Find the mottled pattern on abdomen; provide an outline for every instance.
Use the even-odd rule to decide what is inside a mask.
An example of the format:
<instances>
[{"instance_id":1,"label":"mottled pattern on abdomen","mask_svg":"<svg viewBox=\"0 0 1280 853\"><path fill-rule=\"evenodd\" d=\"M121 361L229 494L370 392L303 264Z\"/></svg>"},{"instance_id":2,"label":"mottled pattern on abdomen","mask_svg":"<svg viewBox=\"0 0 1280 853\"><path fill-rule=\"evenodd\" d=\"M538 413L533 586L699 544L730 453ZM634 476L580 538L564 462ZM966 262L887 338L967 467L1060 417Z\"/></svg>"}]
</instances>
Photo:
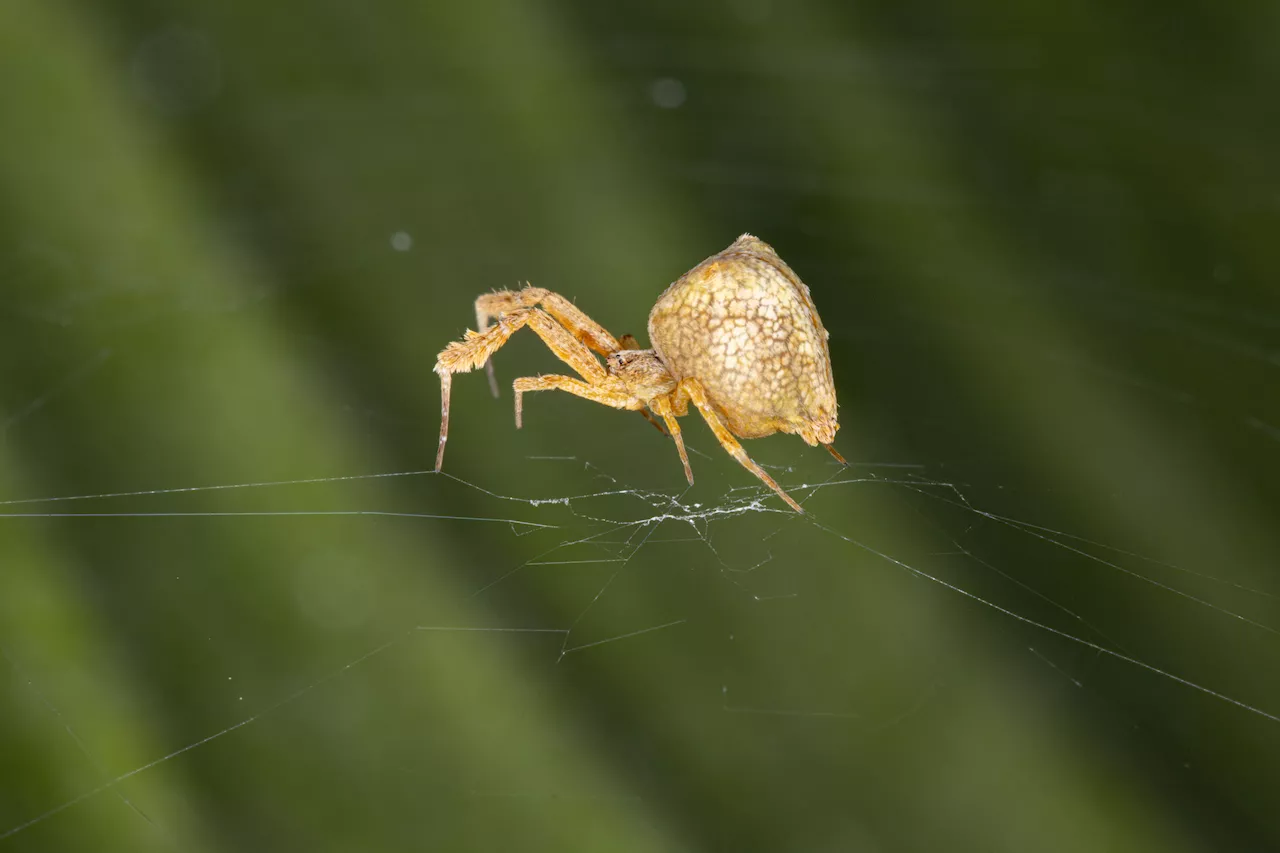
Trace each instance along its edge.
<instances>
[{"instance_id":1,"label":"mottled pattern on abdomen","mask_svg":"<svg viewBox=\"0 0 1280 853\"><path fill-rule=\"evenodd\" d=\"M723 252L706 260L670 286L658 300L649 317L651 343L677 380L692 377L700 380L732 431L743 438L761 437L777 431L802 432L801 425L835 420L836 404L825 331L814 308L808 289L768 245L746 234Z\"/></svg>"}]
</instances>

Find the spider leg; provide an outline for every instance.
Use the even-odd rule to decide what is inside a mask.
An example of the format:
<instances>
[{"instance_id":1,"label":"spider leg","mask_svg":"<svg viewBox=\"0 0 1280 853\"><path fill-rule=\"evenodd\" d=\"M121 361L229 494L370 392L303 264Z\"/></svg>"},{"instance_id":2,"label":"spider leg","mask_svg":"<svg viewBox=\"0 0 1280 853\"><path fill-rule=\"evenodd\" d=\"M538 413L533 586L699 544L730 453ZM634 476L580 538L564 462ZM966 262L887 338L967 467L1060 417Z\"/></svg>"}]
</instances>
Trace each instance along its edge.
<instances>
[{"instance_id":1,"label":"spider leg","mask_svg":"<svg viewBox=\"0 0 1280 853\"><path fill-rule=\"evenodd\" d=\"M668 435L668 431L647 411L641 408L640 412L645 418L650 423L665 437Z\"/></svg>"},{"instance_id":2,"label":"spider leg","mask_svg":"<svg viewBox=\"0 0 1280 853\"><path fill-rule=\"evenodd\" d=\"M489 328L482 332L466 331L463 340L451 342L438 355L434 370L437 374L464 372L468 372L486 363L495 351L507 342L509 337L530 321L527 312L505 316L497 326Z\"/></svg>"},{"instance_id":3,"label":"spider leg","mask_svg":"<svg viewBox=\"0 0 1280 853\"><path fill-rule=\"evenodd\" d=\"M528 321L526 316L512 316L503 320L499 325L479 333L468 330L463 340L452 342L438 355L434 371L439 375L441 383L442 415L435 470L441 471L448 434L452 374L456 372L467 372L487 362L492 354L505 343L510 336Z\"/></svg>"},{"instance_id":4,"label":"spider leg","mask_svg":"<svg viewBox=\"0 0 1280 853\"><path fill-rule=\"evenodd\" d=\"M557 320L577 338L598 354L607 355L617 351L621 348L617 339L564 296L544 288L528 286L519 291L501 291L480 296L476 301L477 318L480 325L486 325L488 319L524 308L540 307Z\"/></svg>"},{"instance_id":5,"label":"spider leg","mask_svg":"<svg viewBox=\"0 0 1280 853\"><path fill-rule=\"evenodd\" d=\"M500 303L499 297L514 297L516 292L503 290L478 297L475 304L478 332L483 333L489 329L489 320L520 307L515 305L505 309L498 307ZM497 383L495 370L492 361L486 361L485 369L492 396L496 398L500 396L499 387Z\"/></svg>"},{"instance_id":6,"label":"spider leg","mask_svg":"<svg viewBox=\"0 0 1280 853\"><path fill-rule=\"evenodd\" d=\"M616 408L630 408L613 402L618 399L629 401L633 398L612 382L607 370L601 365L585 343L576 338L571 332L539 308L520 309L506 316L499 322L506 322L507 318L518 315L526 316L528 324L558 358L574 369L585 381L562 377L567 382L577 383L572 388L554 384L546 387L556 387ZM521 380L517 380L515 402L517 429L521 426L522 419ZM524 390L540 390L540 388L528 387ZM590 389L589 392L574 389Z\"/></svg>"},{"instance_id":7,"label":"spider leg","mask_svg":"<svg viewBox=\"0 0 1280 853\"><path fill-rule=\"evenodd\" d=\"M535 377L522 377L514 380L513 387L515 399L515 415L517 428L522 427L522 396L525 392L545 390L560 390L605 405L620 409L637 409L644 404L627 392L621 383L591 384L576 378L562 375L547 375Z\"/></svg>"},{"instance_id":8,"label":"spider leg","mask_svg":"<svg viewBox=\"0 0 1280 853\"><path fill-rule=\"evenodd\" d=\"M441 471L448 434L452 374L456 372L467 372L487 362L493 353L505 343L513 333L528 322L527 316L514 315L504 318L498 325L481 332L468 331L462 341L451 342L438 356L434 370L441 378L442 415L435 470Z\"/></svg>"},{"instance_id":9,"label":"spider leg","mask_svg":"<svg viewBox=\"0 0 1280 853\"><path fill-rule=\"evenodd\" d=\"M442 406L441 424L435 468L437 472L441 470L446 442L447 442L449 421L451 382L452 373L447 372L440 373Z\"/></svg>"},{"instance_id":10,"label":"spider leg","mask_svg":"<svg viewBox=\"0 0 1280 853\"><path fill-rule=\"evenodd\" d=\"M521 327L528 325L538 334L555 355L582 375L588 385L599 385L606 381L608 373L586 346L544 312L537 308L517 310L502 316L497 324L481 332L468 332L463 340L450 343L438 356L435 372L441 376L442 398L441 434L437 455L437 470L441 468L447 436L451 374L459 372L468 372L489 362L492 355Z\"/></svg>"},{"instance_id":11,"label":"spider leg","mask_svg":"<svg viewBox=\"0 0 1280 853\"><path fill-rule=\"evenodd\" d=\"M591 353L589 349L544 312L537 308L520 310L504 315L497 324L481 332L467 332L463 340L450 343L438 356L434 372L441 373L468 372L487 363L494 353L517 331L526 325L531 327L555 355L571 367L590 383L597 384L604 381L608 375L607 371Z\"/></svg>"},{"instance_id":12,"label":"spider leg","mask_svg":"<svg viewBox=\"0 0 1280 853\"><path fill-rule=\"evenodd\" d=\"M675 443L682 462L688 483L692 485L694 481L686 449L683 440L681 428L673 412L669 394L650 401L650 405L658 415L663 418Z\"/></svg>"},{"instance_id":13,"label":"spider leg","mask_svg":"<svg viewBox=\"0 0 1280 853\"><path fill-rule=\"evenodd\" d=\"M667 432L643 407L642 403L636 400L623 388L615 388L610 385L605 386L593 385L571 377L552 375L546 376L517 378L513 384L515 403L516 428L522 428L522 393L529 391L557 389L616 408L637 410L661 433L666 436Z\"/></svg>"},{"instance_id":14,"label":"spider leg","mask_svg":"<svg viewBox=\"0 0 1280 853\"><path fill-rule=\"evenodd\" d=\"M796 511L803 514L803 508L784 491L770 475L751 459L714 409L701 383L696 378L686 378L680 384L680 389L686 393L703 416L709 426L726 451L730 453L737 461L768 485Z\"/></svg>"},{"instance_id":15,"label":"spider leg","mask_svg":"<svg viewBox=\"0 0 1280 853\"><path fill-rule=\"evenodd\" d=\"M834 449L833 445L828 444L824 444L825 449L841 464L846 466L849 464L840 453Z\"/></svg>"},{"instance_id":16,"label":"spider leg","mask_svg":"<svg viewBox=\"0 0 1280 853\"><path fill-rule=\"evenodd\" d=\"M489 320L525 309L539 306L553 317L579 341L583 343L591 350L602 355L608 355L619 350L621 345L609 332L590 318L565 297L544 288L528 286L518 291L503 290L480 296L476 301L477 326L482 333L488 328ZM492 364L488 362L486 370L494 396L499 395Z\"/></svg>"},{"instance_id":17,"label":"spider leg","mask_svg":"<svg viewBox=\"0 0 1280 853\"><path fill-rule=\"evenodd\" d=\"M599 368L599 363L590 352L594 350L608 356L608 351L599 346L604 340L613 341L613 336L597 325L562 296L548 292L540 297L541 310L535 310L529 324L561 361L575 370L594 387L606 381L609 372ZM575 327L570 326L571 320L584 321L596 328L592 338L583 338L575 334ZM636 410L636 406L617 406L606 400L565 388L560 389L618 409ZM640 407L640 414L662 434L667 434L649 412ZM521 405L516 401L516 429L521 427ZM542 310L549 312L559 323L548 323ZM618 389L610 394L623 394L629 402L632 395ZM627 336L635 346L619 348L639 348L632 336ZM540 288L530 287L525 291L539 291ZM567 305L572 314L562 310ZM528 391L540 391L531 387ZM487 366L494 365L491 360Z\"/></svg>"}]
</instances>

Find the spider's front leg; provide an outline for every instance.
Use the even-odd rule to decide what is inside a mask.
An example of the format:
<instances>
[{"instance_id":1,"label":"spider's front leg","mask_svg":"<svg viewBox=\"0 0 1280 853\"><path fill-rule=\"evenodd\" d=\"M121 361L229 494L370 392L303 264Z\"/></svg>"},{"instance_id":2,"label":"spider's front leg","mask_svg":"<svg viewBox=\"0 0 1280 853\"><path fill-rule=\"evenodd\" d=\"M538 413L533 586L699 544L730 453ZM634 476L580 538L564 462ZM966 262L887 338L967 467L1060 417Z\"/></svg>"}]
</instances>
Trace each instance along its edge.
<instances>
[{"instance_id":1,"label":"spider's front leg","mask_svg":"<svg viewBox=\"0 0 1280 853\"><path fill-rule=\"evenodd\" d=\"M631 396L622 384L610 377L603 384L591 384L572 377L560 375L544 375L546 376L516 378L513 384L516 427L522 428L522 396L525 392L545 390L560 390L605 405L619 409L641 410L644 406L643 402Z\"/></svg>"},{"instance_id":2,"label":"spider's front leg","mask_svg":"<svg viewBox=\"0 0 1280 853\"><path fill-rule=\"evenodd\" d=\"M582 386L589 389L614 387L608 384L609 375L585 344L540 308L522 308L503 314L496 325L481 332L468 331L463 340L451 343L438 356L435 371L441 378L442 406L441 430L435 470L441 469L448 431L452 374L471 371L488 363L493 354L517 331L526 325L533 329L553 353L583 377ZM620 408L614 396L596 401ZM592 392L578 395L597 399ZM570 382L579 382L569 377L560 377ZM517 394L517 408L521 404Z\"/></svg>"},{"instance_id":3,"label":"spider's front leg","mask_svg":"<svg viewBox=\"0 0 1280 853\"><path fill-rule=\"evenodd\" d=\"M488 362L492 355L518 330L532 319L532 310L514 312L503 317L497 325L480 332L467 331L463 340L450 343L438 356L434 370L441 378L441 424L435 470L441 470L448 435L452 374L459 372L468 372Z\"/></svg>"},{"instance_id":4,"label":"spider's front leg","mask_svg":"<svg viewBox=\"0 0 1280 853\"><path fill-rule=\"evenodd\" d=\"M489 326L489 320L526 309L539 307L551 316L579 342L595 352L606 356L622 348L617 339L562 295L540 287L527 286L518 291L503 290L483 295L477 298L475 305L478 328L482 334ZM485 365L492 393L496 398L499 393L492 361Z\"/></svg>"},{"instance_id":5,"label":"spider's front leg","mask_svg":"<svg viewBox=\"0 0 1280 853\"><path fill-rule=\"evenodd\" d=\"M689 484L694 485L694 479L682 435L681 429L671 402L671 394L655 397L650 403L656 414L662 417L667 426L669 432L676 445Z\"/></svg>"},{"instance_id":6,"label":"spider's front leg","mask_svg":"<svg viewBox=\"0 0 1280 853\"><path fill-rule=\"evenodd\" d=\"M442 467L443 458L448 435L451 383L451 373L447 372L439 373L441 382L442 412L437 454L434 471L439 472Z\"/></svg>"}]
</instances>

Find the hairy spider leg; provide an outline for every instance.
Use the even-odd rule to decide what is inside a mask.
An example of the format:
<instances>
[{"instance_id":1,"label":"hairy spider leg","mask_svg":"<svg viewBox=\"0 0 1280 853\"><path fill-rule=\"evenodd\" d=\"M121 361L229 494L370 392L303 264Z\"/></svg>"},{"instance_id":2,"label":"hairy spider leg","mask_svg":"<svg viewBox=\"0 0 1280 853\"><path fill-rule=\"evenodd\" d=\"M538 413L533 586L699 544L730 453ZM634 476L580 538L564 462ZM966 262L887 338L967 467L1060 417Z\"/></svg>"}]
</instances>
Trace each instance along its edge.
<instances>
[{"instance_id":1,"label":"hairy spider leg","mask_svg":"<svg viewBox=\"0 0 1280 853\"><path fill-rule=\"evenodd\" d=\"M696 378L690 377L681 381L675 394L687 396L697 408L723 447L741 464L769 486L797 512L804 514L802 507L783 490L772 477L750 458L736 438L730 431L712 405L704 387Z\"/></svg>"},{"instance_id":2,"label":"hairy spider leg","mask_svg":"<svg viewBox=\"0 0 1280 853\"><path fill-rule=\"evenodd\" d=\"M619 381L610 376L608 384L594 385L572 377L560 375L547 375L534 377L523 377L515 379L513 385L515 400L516 428L522 428L522 394L529 391L552 390L560 390L605 405L619 409L641 410L645 404L631 395Z\"/></svg>"},{"instance_id":3,"label":"hairy spider leg","mask_svg":"<svg viewBox=\"0 0 1280 853\"><path fill-rule=\"evenodd\" d=\"M495 325L482 332L467 332L463 340L450 343L439 355L434 370L441 378L442 408L441 432L436 461L436 471L441 469L447 437L450 404L451 374L459 372L468 372L487 363L493 354L519 329L527 324L537 333L552 352L581 375L591 385L603 385L611 377L586 346L540 308L516 309L503 315Z\"/></svg>"},{"instance_id":4,"label":"hairy spider leg","mask_svg":"<svg viewBox=\"0 0 1280 853\"><path fill-rule=\"evenodd\" d=\"M573 336L592 350L606 356L622 348L618 341L606 330L590 318L568 299L545 288L528 286L518 291L503 290L478 297L475 304L478 330L483 334L489 327L489 320L523 309L539 306L571 332ZM492 393L496 398L499 393L493 365L490 361L485 367Z\"/></svg>"},{"instance_id":5,"label":"hairy spider leg","mask_svg":"<svg viewBox=\"0 0 1280 853\"><path fill-rule=\"evenodd\" d=\"M539 306L554 318L592 351L607 356L621 349L637 350L641 348L635 337L629 334L617 339L568 299L544 288L527 286L519 291L502 290L478 297L475 304L478 330L484 333L489 327L489 320L514 311ZM484 364L492 393L496 398L499 393L493 361ZM641 414L664 436L668 433L647 411L640 409Z\"/></svg>"},{"instance_id":6,"label":"hairy spider leg","mask_svg":"<svg viewBox=\"0 0 1280 853\"><path fill-rule=\"evenodd\" d=\"M669 432L675 443L682 462L688 483L693 486L694 480L685 445L683 441L682 432L671 403L671 393L656 398L650 402L650 406L665 422ZM682 414L687 414L687 404L685 410Z\"/></svg>"}]
</instances>

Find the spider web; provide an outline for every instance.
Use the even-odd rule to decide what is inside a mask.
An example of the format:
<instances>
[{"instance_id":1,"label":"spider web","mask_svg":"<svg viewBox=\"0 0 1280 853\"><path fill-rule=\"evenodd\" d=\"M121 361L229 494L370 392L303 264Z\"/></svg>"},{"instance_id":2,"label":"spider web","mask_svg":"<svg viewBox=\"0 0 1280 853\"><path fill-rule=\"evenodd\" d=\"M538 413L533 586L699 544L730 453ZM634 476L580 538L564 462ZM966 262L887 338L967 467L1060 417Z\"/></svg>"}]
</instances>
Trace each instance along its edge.
<instances>
[{"instance_id":1,"label":"spider web","mask_svg":"<svg viewBox=\"0 0 1280 853\"><path fill-rule=\"evenodd\" d=\"M637 582L659 571L673 549L700 568L675 571L732 614L728 644L741 634L795 631L799 622L826 609L812 606L817 587L834 575L871 572L881 583L961 614L971 629L1061 690L1092 694L1114 714L1144 717L1113 684L1116 675L1164 692L1174 705L1202 697L1243 719L1280 724L1280 708L1252 700L1256 667L1244 682L1199 668L1091 602L1066 602L1051 589L1061 573L1091 572L1101 580L1095 588L1143 596L1157 608L1185 607L1255 651L1275 650L1276 627L1244 611L1270 608L1276 594L1221 574L1159 561L1132 550L1016 515L999 484L981 486L921 463L904 462L765 466L810 510L804 517L791 514L766 488L747 483L733 465L711 475L720 489L714 499L635 485L610 472L607 463L566 455L524 457L529 468L567 468L589 477L598 487L578 494L507 495L450 473L411 470L0 500L0 515L7 524L68 523L132 524L180 519L195 524L286 524L302 519L471 528L518 548L524 560L479 562L466 595L483 606L475 623L420 621L378 626L382 639L372 645L340 644L337 664L318 674L285 671L276 687L227 707L224 686L211 677L203 686L231 720L127 770L109 764L73 719L89 712L52 701L46 683L62 680L29 664L11 634L2 650L19 690L36 701L97 778L64 798L10 817L0 837L6 843L52 821L74 821L77 808L110 796L142 820L164 822L129 796L126 783L196 756L302 705L325 709L354 675L391 656L409 654L442 636L483 635L525 644L530 655L557 667L580 656L640 655L660 635L686 642L702 623L725 621L708 613L705 595L683 595L675 582L670 595L636 606ZM945 709L965 677L940 663L926 680L914 679L840 705L816 685L758 683L749 672L708 675L724 714L827 722L869 735ZM415 481L483 508L483 514L442 514L366 507L315 509L307 490L375 485L398 480ZM578 605L559 621L523 623L504 599L513 588L551 580L576 588ZM7 420L6 430L37 417L46 402L86 381L112 355L104 350ZM907 540L888 536L847 508L850 500L874 519L888 503L922 522ZM359 623L351 601L302 601L315 618ZM489 780L465 788L466 796L564 797L545 790L500 790ZM193 601L174 589L172 596L139 606L187 608ZM817 541L836 558L806 565L805 552ZM190 499L211 497L222 509L188 508ZM695 444L690 449L705 470L715 457ZM923 633L916 625L900 624L902 637ZM1274 439L1270 427L1248 422Z\"/></svg>"}]
</instances>

